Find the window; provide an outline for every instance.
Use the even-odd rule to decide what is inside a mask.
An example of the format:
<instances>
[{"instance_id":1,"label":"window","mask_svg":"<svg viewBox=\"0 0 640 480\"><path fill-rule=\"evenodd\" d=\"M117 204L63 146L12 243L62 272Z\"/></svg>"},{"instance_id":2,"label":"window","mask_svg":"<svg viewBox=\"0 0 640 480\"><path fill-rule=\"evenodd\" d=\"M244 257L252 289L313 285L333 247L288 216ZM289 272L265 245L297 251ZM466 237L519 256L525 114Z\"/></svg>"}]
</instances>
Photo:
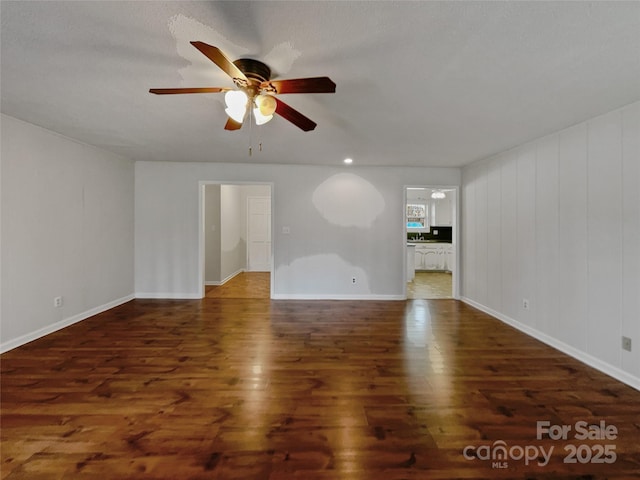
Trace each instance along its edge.
<instances>
[{"instance_id":1,"label":"window","mask_svg":"<svg viewBox=\"0 0 640 480\"><path fill-rule=\"evenodd\" d=\"M421 229L426 227L426 208L425 204L407 204L406 217L407 215L407 229Z\"/></svg>"}]
</instances>

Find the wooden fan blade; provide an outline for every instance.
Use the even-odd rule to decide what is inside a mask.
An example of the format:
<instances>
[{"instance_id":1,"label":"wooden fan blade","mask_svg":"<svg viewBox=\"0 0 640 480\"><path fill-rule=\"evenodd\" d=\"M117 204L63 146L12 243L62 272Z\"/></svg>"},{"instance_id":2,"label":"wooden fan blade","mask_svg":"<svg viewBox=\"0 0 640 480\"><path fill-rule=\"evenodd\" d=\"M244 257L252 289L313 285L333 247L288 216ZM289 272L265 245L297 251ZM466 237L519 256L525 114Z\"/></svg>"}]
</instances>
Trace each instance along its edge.
<instances>
[{"instance_id":1,"label":"wooden fan blade","mask_svg":"<svg viewBox=\"0 0 640 480\"><path fill-rule=\"evenodd\" d=\"M260 85L260 89L266 92L279 94L296 93L334 93L337 85L328 77L313 77L311 78L306 78L283 80L269 80L264 82Z\"/></svg>"},{"instance_id":2,"label":"wooden fan blade","mask_svg":"<svg viewBox=\"0 0 640 480\"><path fill-rule=\"evenodd\" d=\"M161 95L172 94L179 94L202 93L214 93L225 92L233 89L230 88L215 87L206 87L202 88L158 88L150 89L149 92L155 94Z\"/></svg>"},{"instance_id":3,"label":"wooden fan blade","mask_svg":"<svg viewBox=\"0 0 640 480\"><path fill-rule=\"evenodd\" d=\"M281 116L292 123L297 126L304 131L309 131L314 130L317 124L296 110L286 104L277 98L276 99L277 103L275 113Z\"/></svg>"},{"instance_id":4,"label":"wooden fan blade","mask_svg":"<svg viewBox=\"0 0 640 480\"><path fill-rule=\"evenodd\" d=\"M249 81L242 71L227 57L224 54L221 50L216 47L207 44L199 41L192 41L191 44L199 50L234 80L234 83L244 86L248 86Z\"/></svg>"},{"instance_id":5,"label":"wooden fan blade","mask_svg":"<svg viewBox=\"0 0 640 480\"><path fill-rule=\"evenodd\" d=\"M225 125L224 129L227 130L237 130L241 128L242 127L242 123L237 122L231 118L229 117Z\"/></svg>"}]
</instances>

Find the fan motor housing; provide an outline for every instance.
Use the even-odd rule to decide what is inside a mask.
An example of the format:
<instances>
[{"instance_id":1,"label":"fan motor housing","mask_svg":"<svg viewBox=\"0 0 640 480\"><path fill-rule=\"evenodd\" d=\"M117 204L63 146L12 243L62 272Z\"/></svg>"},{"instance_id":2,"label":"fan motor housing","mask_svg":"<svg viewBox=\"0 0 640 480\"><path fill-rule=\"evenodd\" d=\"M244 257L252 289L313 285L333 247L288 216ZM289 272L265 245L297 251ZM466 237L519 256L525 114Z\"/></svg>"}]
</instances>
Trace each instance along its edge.
<instances>
[{"instance_id":1,"label":"fan motor housing","mask_svg":"<svg viewBox=\"0 0 640 480\"><path fill-rule=\"evenodd\" d=\"M267 65L257 60L241 58L233 62L245 75L253 83L259 84L270 79L271 71Z\"/></svg>"}]
</instances>

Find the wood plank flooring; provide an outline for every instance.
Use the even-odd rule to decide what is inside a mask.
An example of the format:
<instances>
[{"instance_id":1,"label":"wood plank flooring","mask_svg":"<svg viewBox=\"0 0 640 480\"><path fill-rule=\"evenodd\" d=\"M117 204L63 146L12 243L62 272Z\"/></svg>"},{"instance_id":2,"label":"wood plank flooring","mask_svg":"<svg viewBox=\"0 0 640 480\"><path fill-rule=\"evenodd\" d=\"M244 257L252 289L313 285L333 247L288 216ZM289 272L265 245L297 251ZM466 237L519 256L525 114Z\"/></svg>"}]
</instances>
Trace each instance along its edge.
<instances>
[{"instance_id":1,"label":"wood plank flooring","mask_svg":"<svg viewBox=\"0 0 640 480\"><path fill-rule=\"evenodd\" d=\"M207 286L205 296L208 298L234 298L257 299L270 299L270 272L241 272L222 285L218 286Z\"/></svg>"},{"instance_id":2,"label":"wood plank flooring","mask_svg":"<svg viewBox=\"0 0 640 480\"><path fill-rule=\"evenodd\" d=\"M201 301L135 300L4 354L1 359L1 479L215 479L272 480L516 478L529 479L590 478L640 478L640 393L456 300L366 301L271 301L267 299L208 298ZM575 440L575 426L580 420L599 427L601 421L618 428L615 440ZM615 463L564 463L570 445L583 446L580 458L597 456L599 445L614 445ZM573 427L567 440L536 439L536 421ZM483 458L490 449L499 454L499 445L506 445L509 456L496 464ZM534 448L554 449L547 465L539 465L544 456ZM534 455L527 463L520 455L527 447Z\"/></svg>"}]
</instances>

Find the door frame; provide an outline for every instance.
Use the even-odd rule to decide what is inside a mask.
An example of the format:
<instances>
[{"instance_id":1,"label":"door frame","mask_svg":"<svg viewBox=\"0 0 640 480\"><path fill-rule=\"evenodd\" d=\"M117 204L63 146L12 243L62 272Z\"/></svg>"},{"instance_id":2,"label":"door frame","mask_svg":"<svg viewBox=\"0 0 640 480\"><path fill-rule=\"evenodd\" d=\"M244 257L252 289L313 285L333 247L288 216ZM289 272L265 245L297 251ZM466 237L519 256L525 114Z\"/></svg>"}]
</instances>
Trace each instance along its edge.
<instances>
[{"instance_id":1,"label":"door frame","mask_svg":"<svg viewBox=\"0 0 640 480\"><path fill-rule=\"evenodd\" d=\"M407 229L406 214L407 194L408 188L443 189L454 191L452 210L452 231L453 249L455 257L454 266L452 270L452 299L459 299L460 293L460 230L459 226L460 185L454 185L430 184L414 184L404 185L402 195L403 200L402 205L402 221L403 225L402 232L403 269L402 286L403 297L407 299L407 262L406 262L408 246L407 245Z\"/></svg>"},{"instance_id":2,"label":"door frame","mask_svg":"<svg viewBox=\"0 0 640 480\"><path fill-rule=\"evenodd\" d=\"M274 182L257 181L209 180L205 181L198 181L198 267L197 272L200 298L205 298L206 291L205 284L205 198L205 186L210 185L257 186L269 186L271 202L271 230L272 234L271 243L270 262L271 266L270 277L270 298L274 297L275 271L274 257L275 241L273 234L274 222Z\"/></svg>"}]
</instances>

